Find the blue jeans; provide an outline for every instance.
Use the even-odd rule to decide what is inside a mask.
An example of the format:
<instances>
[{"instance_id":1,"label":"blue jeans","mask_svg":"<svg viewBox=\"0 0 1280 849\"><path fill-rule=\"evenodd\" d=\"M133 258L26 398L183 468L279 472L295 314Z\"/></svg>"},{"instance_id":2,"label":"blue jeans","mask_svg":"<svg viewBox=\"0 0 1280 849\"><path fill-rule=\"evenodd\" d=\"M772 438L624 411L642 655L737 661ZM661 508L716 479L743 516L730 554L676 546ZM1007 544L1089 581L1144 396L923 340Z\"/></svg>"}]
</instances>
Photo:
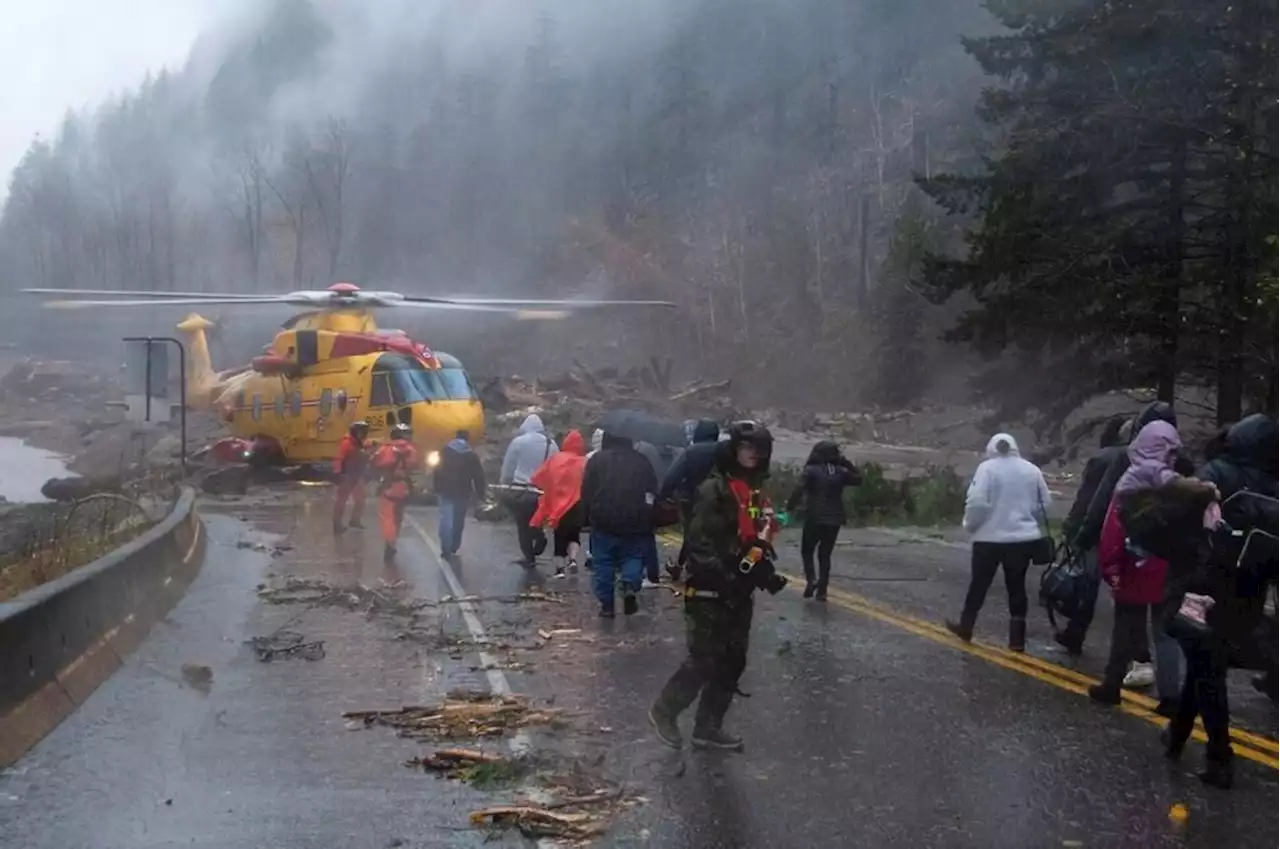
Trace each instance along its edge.
<instances>
[{"instance_id":1,"label":"blue jeans","mask_svg":"<svg viewBox=\"0 0 1280 849\"><path fill-rule=\"evenodd\" d=\"M646 539L646 546L644 556L644 569L646 577L653 583L658 583L660 579L659 557L658 548L655 535L649 534Z\"/></svg>"},{"instance_id":2,"label":"blue jeans","mask_svg":"<svg viewBox=\"0 0 1280 849\"><path fill-rule=\"evenodd\" d=\"M438 533L442 555L451 555L456 553L460 547L466 519L466 511L467 503L465 499L454 499L439 497L438 502Z\"/></svg>"},{"instance_id":3,"label":"blue jeans","mask_svg":"<svg viewBox=\"0 0 1280 849\"><path fill-rule=\"evenodd\" d=\"M595 593L603 608L613 610L614 604L616 570L621 570L624 592L633 593L639 591L645 567L646 549L653 541L652 535L617 536L592 529L591 535L591 551L594 564L593 580Z\"/></svg>"}]
</instances>

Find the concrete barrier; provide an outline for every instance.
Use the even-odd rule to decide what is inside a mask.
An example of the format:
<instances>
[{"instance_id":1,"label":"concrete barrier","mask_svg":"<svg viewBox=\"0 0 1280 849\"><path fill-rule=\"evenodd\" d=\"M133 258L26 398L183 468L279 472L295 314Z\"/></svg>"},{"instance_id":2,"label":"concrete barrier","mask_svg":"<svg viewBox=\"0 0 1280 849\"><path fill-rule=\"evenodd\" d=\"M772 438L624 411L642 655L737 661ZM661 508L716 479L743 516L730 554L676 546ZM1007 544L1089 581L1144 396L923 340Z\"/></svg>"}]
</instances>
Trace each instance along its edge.
<instances>
[{"instance_id":1,"label":"concrete barrier","mask_svg":"<svg viewBox=\"0 0 1280 849\"><path fill-rule=\"evenodd\" d=\"M95 561L0 605L0 767L12 764L62 721L102 683L146 636L153 624L164 617L189 586L203 563L205 535L195 507L195 491L185 487L169 517L133 541Z\"/></svg>"}]
</instances>

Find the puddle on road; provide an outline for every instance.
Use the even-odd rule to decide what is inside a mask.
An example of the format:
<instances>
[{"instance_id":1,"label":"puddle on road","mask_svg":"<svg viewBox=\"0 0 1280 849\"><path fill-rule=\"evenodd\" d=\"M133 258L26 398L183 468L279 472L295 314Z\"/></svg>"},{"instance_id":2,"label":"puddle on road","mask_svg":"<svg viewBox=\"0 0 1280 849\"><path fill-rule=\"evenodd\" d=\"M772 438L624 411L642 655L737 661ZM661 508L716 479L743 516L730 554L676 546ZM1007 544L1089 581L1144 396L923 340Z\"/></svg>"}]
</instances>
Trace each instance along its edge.
<instances>
[{"instance_id":1,"label":"puddle on road","mask_svg":"<svg viewBox=\"0 0 1280 849\"><path fill-rule=\"evenodd\" d=\"M65 458L53 452L28 445L18 438L0 436L0 497L10 502L44 502L48 500L40 492L45 482L53 477L62 477L70 474L65 465Z\"/></svg>"}]
</instances>

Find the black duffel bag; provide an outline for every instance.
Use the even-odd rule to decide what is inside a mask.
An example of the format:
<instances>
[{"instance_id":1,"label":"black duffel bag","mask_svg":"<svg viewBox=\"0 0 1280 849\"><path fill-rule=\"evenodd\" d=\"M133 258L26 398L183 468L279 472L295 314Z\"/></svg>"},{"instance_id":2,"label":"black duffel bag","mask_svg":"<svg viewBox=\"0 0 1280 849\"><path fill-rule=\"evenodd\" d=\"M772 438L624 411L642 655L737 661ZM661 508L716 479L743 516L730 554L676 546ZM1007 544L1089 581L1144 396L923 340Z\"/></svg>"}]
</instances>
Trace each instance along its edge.
<instances>
[{"instance_id":1,"label":"black duffel bag","mask_svg":"<svg viewBox=\"0 0 1280 849\"><path fill-rule=\"evenodd\" d=\"M1090 586L1095 577L1090 575L1081 553L1065 543L1058 547L1056 555L1040 576L1039 603L1046 609L1052 627L1058 632L1056 617L1060 616L1067 620L1078 618L1087 606L1090 593Z\"/></svg>"}]
</instances>

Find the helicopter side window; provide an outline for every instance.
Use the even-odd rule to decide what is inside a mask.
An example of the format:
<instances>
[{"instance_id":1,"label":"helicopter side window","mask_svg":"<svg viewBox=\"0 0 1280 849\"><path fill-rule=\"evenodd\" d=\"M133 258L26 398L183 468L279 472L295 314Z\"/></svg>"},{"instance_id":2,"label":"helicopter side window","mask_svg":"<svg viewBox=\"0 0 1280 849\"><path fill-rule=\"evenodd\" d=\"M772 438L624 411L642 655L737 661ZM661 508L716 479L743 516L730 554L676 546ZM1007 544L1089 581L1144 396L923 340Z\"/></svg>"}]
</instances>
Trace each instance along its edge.
<instances>
[{"instance_id":1,"label":"helicopter side window","mask_svg":"<svg viewBox=\"0 0 1280 849\"><path fill-rule=\"evenodd\" d=\"M370 405L376 407L390 406L393 404L388 374L375 372L371 378L371 390Z\"/></svg>"},{"instance_id":2,"label":"helicopter side window","mask_svg":"<svg viewBox=\"0 0 1280 849\"><path fill-rule=\"evenodd\" d=\"M291 399L291 414L295 417L300 417L302 414L302 395L300 391L295 390Z\"/></svg>"},{"instance_id":3,"label":"helicopter side window","mask_svg":"<svg viewBox=\"0 0 1280 849\"><path fill-rule=\"evenodd\" d=\"M252 409L251 413L253 421L257 421L261 419L262 407L262 400L261 395L255 393L252 397Z\"/></svg>"},{"instance_id":4,"label":"helicopter side window","mask_svg":"<svg viewBox=\"0 0 1280 849\"><path fill-rule=\"evenodd\" d=\"M277 419L284 418L285 413L284 400L283 396L276 394L274 404L275 415Z\"/></svg>"},{"instance_id":5,"label":"helicopter side window","mask_svg":"<svg viewBox=\"0 0 1280 849\"><path fill-rule=\"evenodd\" d=\"M332 405L333 399L332 390L328 389L323 389L320 400L320 412L322 416L329 416L332 411Z\"/></svg>"}]
</instances>

